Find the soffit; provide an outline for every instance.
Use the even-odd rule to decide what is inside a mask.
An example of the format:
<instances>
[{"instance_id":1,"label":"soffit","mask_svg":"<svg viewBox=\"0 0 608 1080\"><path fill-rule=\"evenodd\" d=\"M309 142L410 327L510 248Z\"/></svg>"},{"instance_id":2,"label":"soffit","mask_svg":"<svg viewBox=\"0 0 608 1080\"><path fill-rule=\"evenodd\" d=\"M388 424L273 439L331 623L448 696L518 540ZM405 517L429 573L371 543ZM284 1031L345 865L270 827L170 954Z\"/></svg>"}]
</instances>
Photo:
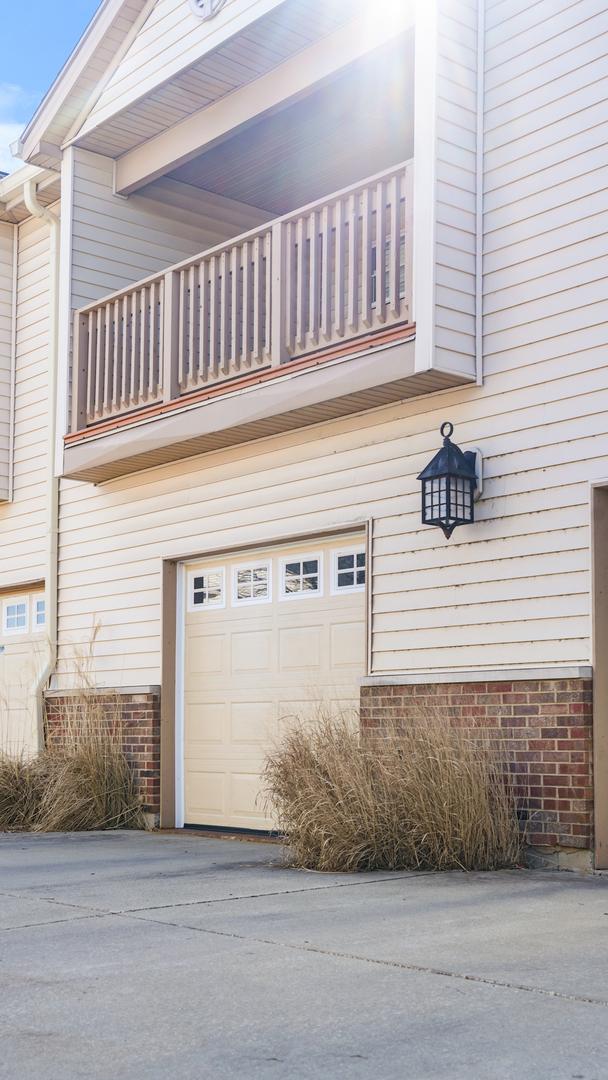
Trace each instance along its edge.
<instances>
[{"instance_id":1,"label":"soffit","mask_svg":"<svg viewBox=\"0 0 608 1080\"><path fill-rule=\"evenodd\" d=\"M116 158L239 88L257 79L356 16L366 6L363 0L286 0L278 8L263 16L171 78L112 115L108 115L113 103L120 105L121 99L116 82L110 83L75 140L78 146ZM162 56L157 65L162 69Z\"/></svg>"},{"instance_id":2,"label":"soffit","mask_svg":"<svg viewBox=\"0 0 608 1080\"><path fill-rule=\"evenodd\" d=\"M145 9L151 0L123 0L119 3L103 0L73 52L46 94L20 139L21 155L31 164L41 167L57 167L61 159L60 148L113 69L138 21L145 16Z\"/></svg>"},{"instance_id":3,"label":"soffit","mask_svg":"<svg viewBox=\"0 0 608 1080\"><path fill-rule=\"evenodd\" d=\"M58 201L61 193L61 181L58 173L38 169L31 166L25 166L12 174L0 179L0 221L14 224L18 224L31 216L25 205L23 194L25 182L33 179L36 183L38 200L42 206L49 206Z\"/></svg>"},{"instance_id":4,"label":"soffit","mask_svg":"<svg viewBox=\"0 0 608 1080\"><path fill-rule=\"evenodd\" d=\"M413 39L410 35L369 54L303 100L258 122L171 173L172 179L261 208L274 216L279 216L337 190L413 156Z\"/></svg>"}]
</instances>

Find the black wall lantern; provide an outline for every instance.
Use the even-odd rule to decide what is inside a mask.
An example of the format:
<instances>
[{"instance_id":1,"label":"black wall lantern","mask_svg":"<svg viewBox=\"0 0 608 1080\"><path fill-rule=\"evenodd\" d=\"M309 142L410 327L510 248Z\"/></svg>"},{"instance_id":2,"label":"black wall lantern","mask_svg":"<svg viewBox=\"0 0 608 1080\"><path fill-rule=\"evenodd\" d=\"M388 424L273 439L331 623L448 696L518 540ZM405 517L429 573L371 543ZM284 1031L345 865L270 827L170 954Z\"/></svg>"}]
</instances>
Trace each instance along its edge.
<instances>
[{"instance_id":1,"label":"black wall lantern","mask_svg":"<svg viewBox=\"0 0 608 1080\"><path fill-rule=\"evenodd\" d=\"M475 493L478 486L477 465L478 452L474 451L463 451L450 440L454 429L452 422L444 422L439 430L443 438L443 446L418 477L422 484L422 520L424 524L440 527L448 540L457 526L468 524L474 522L474 511Z\"/></svg>"}]
</instances>

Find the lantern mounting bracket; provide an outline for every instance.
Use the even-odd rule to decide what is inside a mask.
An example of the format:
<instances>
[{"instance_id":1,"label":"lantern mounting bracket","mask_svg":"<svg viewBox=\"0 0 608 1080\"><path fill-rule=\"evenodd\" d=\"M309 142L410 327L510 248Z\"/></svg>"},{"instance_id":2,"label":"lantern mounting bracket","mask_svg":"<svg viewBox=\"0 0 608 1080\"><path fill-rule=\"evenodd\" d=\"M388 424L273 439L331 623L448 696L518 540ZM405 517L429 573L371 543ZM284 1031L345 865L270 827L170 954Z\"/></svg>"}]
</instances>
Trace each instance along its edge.
<instances>
[{"instance_id":1,"label":"lantern mounting bracket","mask_svg":"<svg viewBox=\"0 0 608 1080\"><path fill-rule=\"evenodd\" d=\"M483 456L481 450L477 447L472 447L470 451L464 452L474 454L474 464L476 479L476 484L474 492L474 502L478 502L481 498L483 494Z\"/></svg>"}]
</instances>

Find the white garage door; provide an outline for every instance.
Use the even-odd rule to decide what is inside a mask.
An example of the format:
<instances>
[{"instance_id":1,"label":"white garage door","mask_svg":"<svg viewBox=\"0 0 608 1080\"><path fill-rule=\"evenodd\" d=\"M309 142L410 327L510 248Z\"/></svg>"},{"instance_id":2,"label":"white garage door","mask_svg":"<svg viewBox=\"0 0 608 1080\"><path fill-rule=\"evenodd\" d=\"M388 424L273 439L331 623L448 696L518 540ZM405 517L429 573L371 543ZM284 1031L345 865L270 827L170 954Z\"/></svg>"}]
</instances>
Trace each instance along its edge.
<instances>
[{"instance_id":1,"label":"white garage door","mask_svg":"<svg viewBox=\"0 0 608 1080\"><path fill-rule=\"evenodd\" d=\"M38 726L38 703L36 689L48 663L50 655L46 626L44 592L4 594L0 602L0 750L15 755L32 756L41 748Z\"/></svg>"},{"instance_id":2,"label":"white garage door","mask_svg":"<svg viewBox=\"0 0 608 1080\"><path fill-rule=\"evenodd\" d=\"M355 712L358 703L360 679L365 670L365 539L351 536L340 539L324 540L189 564L186 568L186 605L184 651L184 823L261 830L272 826L260 795L260 773L268 750L294 718L308 718L322 706Z\"/></svg>"}]
</instances>

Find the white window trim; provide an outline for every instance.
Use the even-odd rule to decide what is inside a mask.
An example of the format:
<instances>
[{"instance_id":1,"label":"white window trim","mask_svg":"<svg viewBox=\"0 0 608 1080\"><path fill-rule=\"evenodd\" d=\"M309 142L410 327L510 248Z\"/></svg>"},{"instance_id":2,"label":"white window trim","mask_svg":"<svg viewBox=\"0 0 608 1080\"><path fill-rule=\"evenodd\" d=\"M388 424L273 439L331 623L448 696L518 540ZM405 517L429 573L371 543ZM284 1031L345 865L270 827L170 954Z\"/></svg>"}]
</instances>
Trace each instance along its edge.
<instances>
[{"instance_id":1,"label":"white window trim","mask_svg":"<svg viewBox=\"0 0 608 1080\"><path fill-rule=\"evenodd\" d=\"M282 556L279 561L279 601L297 601L323 597L324 577L323 552L314 552L304 554L295 554L288 556ZM302 563L311 560L318 560L318 590L313 592L309 590L297 593L285 592L285 568L289 563L296 562Z\"/></svg>"},{"instance_id":2,"label":"white window trim","mask_svg":"<svg viewBox=\"0 0 608 1080\"><path fill-rule=\"evenodd\" d=\"M340 556L366 554L366 548L364 543L356 547L338 548L331 551L331 595L335 596L340 595L365 592L367 585L368 568L367 565L367 556L365 568L366 581L363 585L343 586L338 586L338 560ZM356 573L356 564L355 566L355 575Z\"/></svg>"},{"instance_id":3,"label":"white window trim","mask_svg":"<svg viewBox=\"0 0 608 1080\"><path fill-rule=\"evenodd\" d=\"M33 594L31 602L31 616L32 632L40 632L46 628L46 601L44 596ZM37 607L38 603L44 603L44 619L42 623L39 623L37 617L38 616Z\"/></svg>"},{"instance_id":4,"label":"white window trim","mask_svg":"<svg viewBox=\"0 0 608 1080\"><path fill-rule=\"evenodd\" d=\"M237 607L265 604L272 602L272 561L269 559L262 559L258 560L253 560L232 566L232 591L231 598L232 606ZM264 597L238 598L238 585L237 578L239 571L257 569L259 568L266 568L268 573L268 595Z\"/></svg>"},{"instance_id":5,"label":"white window trim","mask_svg":"<svg viewBox=\"0 0 608 1080\"><path fill-rule=\"evenodd\" d=\"M30 619L29 602L29 597L25 595L23 596L15 596L4 600L3 605L2 628L4 636L11 636L24 635L29 633L29 623ZM19 604L25 604L26 623L24 627L7 627L8 607Z\"/></svg>"},{"instance_id":6,"label":"white window trim","mask_svg":"<svg viewBox=\"0 0 608 1080\"><path fill-rule=\"evenodd\" d=\"M226 571L224 566L217 566L211 565L189 571L187 577L187 609L188 613L199 613L203 612L224 610L226 607ZM209 573L219 573L221 577L221 586L222 598L220 602L216 602L200 605L194 604L194 579Z\"/></svg>"}]
</instances>

